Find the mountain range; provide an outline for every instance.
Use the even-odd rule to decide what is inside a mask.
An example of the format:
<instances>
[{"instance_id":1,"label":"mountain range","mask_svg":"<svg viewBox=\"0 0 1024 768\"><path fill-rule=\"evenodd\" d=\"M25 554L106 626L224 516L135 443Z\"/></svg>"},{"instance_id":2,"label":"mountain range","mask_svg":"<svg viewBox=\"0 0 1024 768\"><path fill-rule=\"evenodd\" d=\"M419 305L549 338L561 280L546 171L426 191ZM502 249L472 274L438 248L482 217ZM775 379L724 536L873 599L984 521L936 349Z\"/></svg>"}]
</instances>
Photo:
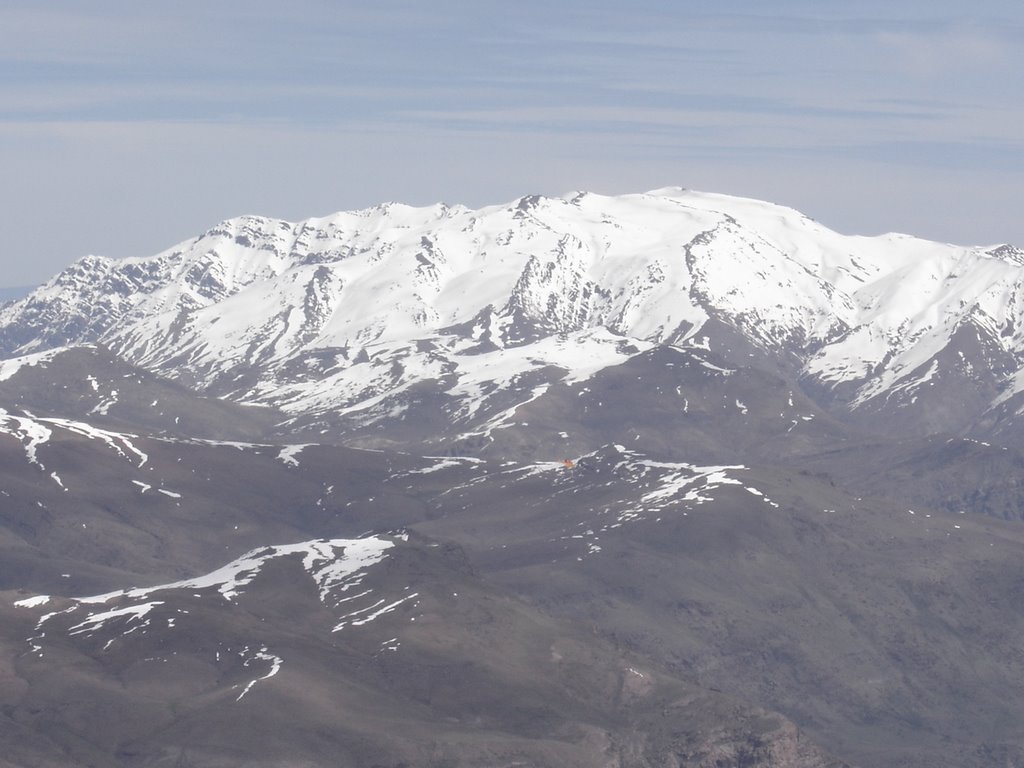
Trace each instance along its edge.
<instances>
[{"instance_id":1,"label":"mountain range","mask_svg":"<svg viewBox=\"0 0 1024 768\"><path fill-rule=\"evenodd\" d=\"M1024 251L1010 245L954 246L898 235L846 237L779 205L674 188L617 197L580 193L483 208L387 205L295 223L257 217L235 218L151 258L83 258L28 295L0 307L0 587L3 761L10 765L325 766L1024 766L1021 528L1024 456Z\"/></svg>"}]
</instances>

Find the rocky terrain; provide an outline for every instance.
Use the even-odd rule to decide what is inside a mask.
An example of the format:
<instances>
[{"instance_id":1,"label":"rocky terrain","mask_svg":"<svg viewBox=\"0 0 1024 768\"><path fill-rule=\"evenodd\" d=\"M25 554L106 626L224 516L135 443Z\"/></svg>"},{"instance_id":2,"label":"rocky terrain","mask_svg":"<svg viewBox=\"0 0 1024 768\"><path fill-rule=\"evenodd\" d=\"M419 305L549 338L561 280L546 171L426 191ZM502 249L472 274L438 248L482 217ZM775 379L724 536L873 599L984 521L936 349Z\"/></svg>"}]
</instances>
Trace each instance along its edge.
<instances>
[{"instance_id":1,"label":"rocky terrain","mask_svg":"<svg viewBox=\"0 0 1024 768\"><path fill-rule=\"evenodd\" d=\"M0 309L0 665L2 764L62 766L808 766L1024 766L1024 691L1021 448L1024 253L1010 246L959 247L898 236L843 237L787 208L672 188L618 199L583 193L486 208L386 206L297 223L250 217L228 221L153 258L81 260L31 294Z\"/></svg>"}]
</instances>

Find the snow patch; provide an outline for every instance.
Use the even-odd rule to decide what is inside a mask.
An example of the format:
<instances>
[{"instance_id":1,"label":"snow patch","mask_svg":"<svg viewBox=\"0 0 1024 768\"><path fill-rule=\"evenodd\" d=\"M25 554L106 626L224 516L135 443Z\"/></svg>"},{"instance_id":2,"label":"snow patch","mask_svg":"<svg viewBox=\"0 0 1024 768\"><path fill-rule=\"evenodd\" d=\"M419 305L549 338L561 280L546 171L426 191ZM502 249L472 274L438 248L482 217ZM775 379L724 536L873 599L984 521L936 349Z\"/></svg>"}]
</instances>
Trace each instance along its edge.
<instances>
[{"instance_id":1,"label":"snow patch","mask_svg":"<svg viewBox=\"0 0 1024 768\"><path fill-rule=\"evenodd\" d=\"M277 457L281 461L286 465L296 467L300 465L297 457L303 450L312 444L296 444L282 447Z\"/></svg>"}]
</instances>

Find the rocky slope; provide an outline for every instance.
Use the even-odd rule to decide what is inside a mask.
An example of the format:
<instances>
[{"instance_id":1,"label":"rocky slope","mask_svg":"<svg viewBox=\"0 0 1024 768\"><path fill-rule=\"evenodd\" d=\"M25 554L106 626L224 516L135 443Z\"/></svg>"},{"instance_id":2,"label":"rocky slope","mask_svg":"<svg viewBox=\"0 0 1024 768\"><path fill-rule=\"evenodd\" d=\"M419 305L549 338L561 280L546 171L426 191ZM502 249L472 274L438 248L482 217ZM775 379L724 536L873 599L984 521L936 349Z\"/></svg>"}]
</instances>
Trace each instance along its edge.
<instances>
[{"instance_id":1,"label":"rocky slope","mask_svg":"<svg viewBox=\"0 0 1024 768\"><path fill-rule=\"evenodd\" d=\"M764 203L674 189L621 197L529 198L483 210L391 205L294 224L252 217L231 221L157 256L115 262L90 256L0 314L0 678L0 738L13 765L700 766L1024 767L1021 571L1024 435L1019 422L1021 253L1010 247L956 247L900 236L845 238L790 210Z\"/></svg>"}]
</instances>

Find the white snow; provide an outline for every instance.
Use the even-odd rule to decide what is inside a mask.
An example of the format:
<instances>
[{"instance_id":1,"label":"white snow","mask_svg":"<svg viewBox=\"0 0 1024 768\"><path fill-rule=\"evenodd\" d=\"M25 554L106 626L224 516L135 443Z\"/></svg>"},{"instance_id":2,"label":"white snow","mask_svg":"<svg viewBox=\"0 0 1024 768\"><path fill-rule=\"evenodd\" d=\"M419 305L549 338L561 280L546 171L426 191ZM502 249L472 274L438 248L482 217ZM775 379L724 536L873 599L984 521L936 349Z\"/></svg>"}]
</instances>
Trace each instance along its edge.
<instances>
[{"instance_id":1,"label":"white snow","mask_svg":"<svg viewBox=\"0 0 1024 768\"><path fill-rule=\"evenodd\" d=\"M43 366L61 353L67 351L68 347L57 347L52 349L11 358L4 360L0 360L0 381L8 380L24 367Z\"/></svg>"},{"instance_id":2,"label":"white snow","mask_svg":"<svg viewBox=\"0 0 1024 768\"><path fill-rule=\"evenodd\" d=\"M84 634L91 634L102 628L107 621L117 618L126 618L129 623L144 618L156 605L162 605L164 601L152 601L144 603L100 612L92 613L83 621L67 629L69 635Z\"/></svg>"},{"instance_id":3,"label":"white snow","mask_svg":"<svg viewBox=\"0 0 1024 768\"><path fill-rule=\"evenodd\" d=\"M138 437L135 435L110 431L95 427L86 423L60 418L43 418L39 420L71 432L104 443L122 457L129 458L126 451L132 454L138 461L137 467L142 468L148 460L148 456L134 445L130 440Z\"/></svg>"},{"instance_id":4,"label":"white snow","mask_svg":"<svg viewBox=\"0 0 1024 768\"><path fill-rule=\"evenodd\" d=\"M22 442L29 462L37 465L41 469L45 469L38 457L37 452L38 447L48 441L52 435L52 431L28 414L20 417L9 413L0 407L0 432L13 436Z\"/></svg>"},{"instance_id":5,"label":"white snow","mask_svg":"<svg viewBox=\"0 0 1024 768\"><path fill-rule=\"evenodd\" d=\"M602 509L591 509L575 531L568 532L562 538L566 540L577 540L587 546L583 556L599 554L604 549L599 542L602 535L643 520L661 521L666 511L673 511L684 517L692 510L714 500L717 490L727 486L738 486L758 498L767 506L778 508L778 504L761 491L739 480L734 474L747 471L747 467L738 464L705 466L681 462L654 461L622 445L609 446L618 454L613 467L595 466L590 462L606 463L608 459L607 449L581 457L576 462L576 466L590 464L589 470L583 473L567 472L563 462L540 462L502 468L502 474L512 476L516 481L535 476L547 476L556 493L576 492L596 482L608 490L614 500Z\"/></svg>"},{"instance_id":6,"label":"white snow","mask_svg":"<svg viewBox=\"0 0 1024 768\"><path fill-rule=\"evenodd\" d=\"M111 406L117 403L118 399L118 390L112 389L107 398L103 400L92 409L90 413L102 415L108 415Z\"/></svg>"},{"instance_id":7,"label":"white snow","mask_svg":"<svg viewBox=\"0 0 1024 768\"><path fill-rule=\"evenodd\" d=\"M359 539L318 540L259 548L210 573L194 578L157 586L127 589L93 596L70 598L73 604L66 610L44 614L36 625L37 632L47 622L59 615L84 613L84 617L66 630L69 635L89 635L108 627L115 620L125 622L117 625L122 636L148 625L147 615L167 601L155 598L172 591L188 590L201 599L206 593L193 590L215 589L223 599L233 602L258 575L265 564L279 558L297 558L317 589L320 600L333 609L346 608L334 631L347 626L362 626L418 597L418 593L410 593L397 599L374 595L372 588L347 593L362 582L368 569L383 560L387 553L404 535L392 537L375 536ZM18 607L35 608L46 604L52 598L40 595L16 601ZM167 619L168 630L178 627L173 616ZM263 656L258 653L252 658L272 661L272 654ZM258 679L265 679L279 670L279 657L270 674ZM372 601L367 605L356 607L358 601ZM29 640L38 644L42 635ZM111 603L116 607L97 609ZM260 653L267 654L265 647Z\"/></svg>"},{"instance_id":8,"label":"white snow","mask_svg":"<svg viewBox=\"0 0 1024 768\"><path fill-rule=\"evenodd\" d=\"M258 651L254 653L252 657L245 660L244 665L248 666L255 661L260 661L269 662L271 666L267 674L250 681L236 699L236 702L241 700L253 687L258 682L271 678L279 672L283 664L283 660L279 657L270 653L265 645Z\"/></svg>"},{"instance_id":9,"label":"white snow","mask_svg":"<svg viewBox=\"0 0 1024 768\"><path fill-rule=\"evenodd\" d=\"M23 442L28 460L44 469L38 455L38 447L51 439L56 428L84 437L101 442L122 457L137 462L136 467L141 468L148 460L148 455L138 449L132 441L138 436L101 429L86 423L67 419L48 417L37 417L25 410L20 417L0 408L0 433L10 434ZM62 485L59 478L54 477L55 481Z\"/></svg>"},{"instance_id":10,"label":"white snow","mask_svg":"<svg viewBox=\"0 0 1024 768\"><path fill-rule=\"evenodd\" d=\"M454 468L470 465L480 465L484 463L482 459L472 457L456 456L446 457L424 456L423 459L433 460L435 463L429 466L404 472L400 476L419 474L430 474L441 471L445 469Z\"/></svg>"},{"instance_id":11,"label":"white snow","mask_svg":"<svg viewBox=\"0 0 1024 768\"><path fill-rule=\"evenodd\" d=\"M709 492L723 485L742 485L741 481L729 476L729 471L746 470L744 465L700 466L683 463L661 462L641 459L636 462L639 466L655 469L668 470L657 480L659 487L641 496L641 502L652 509L660 509L659 503L679 499L688 502L702 502L710 500Z\"/></svg>"},{"instance_id":12,"label":"white snow","mask_svg":"<svg viewBox=\"0 0 1024 768\"><path fill-rule=\"evenodd\" d=\"M172 376L198 375L202 386L234 382L240 369L252 370L256 382L232 396L249 404L277 404L291 415L330 413L370 421L403 413L415 384L434 380L452 397L451 416L488 432L515 423L517 409L494 395L514 389L520 393L518 408L559 382L576 383L664 342L695 352L710 351L709 310L767 350L794 345L806 356L804 373L830 384L854 383L856 406L897 388L916 389L937 374L932 365L958 328L970 321L1017 360L1024 356L1024 269L1016 258L991 250L931 242L904 236L854 237L840 235L788 208L752 200L668 187L632 196L581 194L526 200L476 210L440 205L419 208L390 204L293 223L256 217L237 217L156 256L118 260L88 257L32 294L0 311L0 324L29 318L28 306L48 308L47 324L31 344L32 354L0 363L0 380L59 353L34 349L63 343L60 318L88 315L98 298L117 297L86 340L106 343L133 362ZM995 405L1024 390L1024 370L1009 375ZM132 274L149 274L140 290L115 292ZM733 370L703 359L704 370L727 376ZM116 393L96 407L103 413Z\"/></svg>"},{"instance_id":13,"label":"white snow","mask_svg":"<svg viewBox=\"0 0 1024 768\"><path fill-rule=\"evenodd\" d=\"M283 447L278 454L277 458L287 465L298 467L299 463L297 457L301 451L311 444L296 444L294 445L288 445Z\"/></svg>"},{"instance_id":14,"label":"white snow","mask_svg":"<svg viewBox=\"0 0 1024 768\"><path fill-rule=\"evenodd\" d=\"M321 599L325 599L330 592L337 588L348 589L354 576L364 569L380 561L394 544L393 540L382 537L369 537L361 539L316 540L287 545L269 546L253 550L208 574L194 578L157 586L127 589L94 596L75 598L81 604L107 603L116 598L145 598L154 593L170 590L216 588L225 600L232 600L258 575L265 562L281 557L301 556L303 566L310 574L319 588Z\"/></svg>"},{"instance_id":15,"label":"white snow","mask_svg":"<svg viewBox=\"0 0 1024 768\"><path fill-rule=\"evenodd\" d=\"M45 604L50 601L50 596L44 595L39 595L14 602L14 606L21 607L31 608L40 606Z\"/></svg>"},{"instance_id":16,"label":"white snow","mask_svg":"<svg viewBox=\"0 0 1024 768\"><path fill-rule=\"evenodd\" d=\"M418 597L418 593L412 593L385 605L386 600L381 599L371 605L360 609L344 616L332 631L337 632L348 626L359 626L364 625L387 613L392 611L402 604Z\"/></svg>"}]
</instances>

